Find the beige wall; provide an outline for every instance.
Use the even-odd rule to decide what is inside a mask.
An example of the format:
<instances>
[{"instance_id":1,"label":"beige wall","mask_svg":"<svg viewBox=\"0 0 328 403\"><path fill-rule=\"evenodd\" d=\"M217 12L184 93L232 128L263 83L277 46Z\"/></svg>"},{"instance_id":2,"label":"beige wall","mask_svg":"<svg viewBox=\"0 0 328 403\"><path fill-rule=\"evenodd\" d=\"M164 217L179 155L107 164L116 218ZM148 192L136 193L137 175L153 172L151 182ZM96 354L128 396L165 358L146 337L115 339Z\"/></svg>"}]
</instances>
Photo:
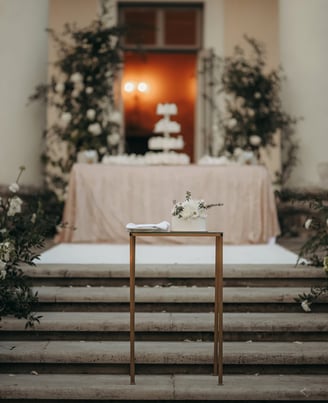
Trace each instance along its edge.
<instances>
[{"instance_id":1,"label":"beige wall","mask_svg":"<svg viewBox=\"0 0 328 403\"><path fill-rule=\"evenodd\" d=\"M40 157L42 144L42 132L45 122L45 106L37 103L27 106L28 97L32 94L37 84L45 82L47 71L47 36L45 32L48 22L48 0L0 0L0 46L1 52L0 77L0 185L7 185L14 181L17 175L19 166L25 165L27 169L22 178L22 184L32 184L39 185L42 181Z\"/></svg>"},{"instance_id":2,"label":"beige wall","mask_svg":"<svg viewBox=\"0 0 328 403\"><path fill-rule=\"evenodd\" d=\"M278 0L224 0L224 19L225 23L224 30L224 46L226 55L230 55L235 45L240 45L244 47L245 43L242 36L245 34L263 42L267 51L267 61L268 67L277 67L279 63L279 39L278 30L279 26L278 15Z\"/></svg>"},{"instance_id":3,"label":"beige wall","mask_svg":"<svg viewBox=\"0 0 328 403\"><path fill-rule=\"evenodd\" d=\"M284 107L294 115L303 117L303 121L299 122L297 134L300 140L299 163L290 180L290 185L294 187L301 185L306 187L320 183L316 165L321 161L328 162L328 109L327 105L328 83L328 56L327 49L328 27L327 21L328 11L328 0L280 0L280 25L281 61L287 77L283 95Z\"/></svg>"}]
</instances>

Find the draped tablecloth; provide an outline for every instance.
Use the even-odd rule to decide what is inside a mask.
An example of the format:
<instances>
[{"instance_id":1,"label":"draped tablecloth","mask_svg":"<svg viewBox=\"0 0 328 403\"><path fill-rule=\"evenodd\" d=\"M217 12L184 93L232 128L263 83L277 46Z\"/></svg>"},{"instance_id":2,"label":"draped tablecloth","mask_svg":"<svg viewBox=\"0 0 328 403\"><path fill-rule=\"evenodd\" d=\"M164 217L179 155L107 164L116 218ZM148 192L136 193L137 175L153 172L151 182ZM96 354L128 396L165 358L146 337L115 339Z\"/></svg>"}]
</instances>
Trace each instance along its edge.
<instances>
[{"instance_id":1,"label":"draped tablecloth","mask_svg":"<svg viewBox=\"0 0 328 403\"><path fill-rule=\"evenodd\" d=\"M275 200L270 175L264 166L241 166L237 165L221 166L196 165L176 166L145 166L90 164L74 164L70 175L68 195L64 208L63 221L69 225L56 236L56 242L81 242L128 243L129 235L125 228L127 223L143 224L148 223L158 223L164 220L170 222L173 200L184 201L186 191L190 191L193 199L204 199L207 204L216 203L224 203L223 207L215 207L208 209L207 227L208 231L220 231L224 233L224 243L229 244L265 243L279 234L279 227ZM173 243L201 243L208 242L208 238L161 237L160 242ZM146 237L144 243L157 243L159 238Z\"/></svg>"}]
</instances>

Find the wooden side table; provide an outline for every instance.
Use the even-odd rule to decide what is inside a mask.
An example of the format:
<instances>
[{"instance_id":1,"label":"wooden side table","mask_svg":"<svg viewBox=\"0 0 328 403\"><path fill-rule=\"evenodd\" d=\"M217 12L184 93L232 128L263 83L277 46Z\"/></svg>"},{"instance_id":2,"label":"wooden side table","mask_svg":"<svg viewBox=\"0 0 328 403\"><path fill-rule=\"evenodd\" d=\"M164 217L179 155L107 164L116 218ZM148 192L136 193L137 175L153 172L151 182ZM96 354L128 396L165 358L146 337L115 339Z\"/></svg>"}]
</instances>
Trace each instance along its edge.
<instances>
[{"instance_id":1,"label":"wooden side table","mask_svg":"<svg viewBox=\"0 0 328 403\"><path fill-rule=\"evenodd\" d=\"M222 386L223 380L223 232L177 232L173 231L167 232L132 230L130 232L130 384L135 384L135 261L136 239L138 237L154 236L195 237L215 237L215 289L214 312L214 356L213 360L214 368L213 372L218 378L218 384Z\"/></svg>"}]
</instances>

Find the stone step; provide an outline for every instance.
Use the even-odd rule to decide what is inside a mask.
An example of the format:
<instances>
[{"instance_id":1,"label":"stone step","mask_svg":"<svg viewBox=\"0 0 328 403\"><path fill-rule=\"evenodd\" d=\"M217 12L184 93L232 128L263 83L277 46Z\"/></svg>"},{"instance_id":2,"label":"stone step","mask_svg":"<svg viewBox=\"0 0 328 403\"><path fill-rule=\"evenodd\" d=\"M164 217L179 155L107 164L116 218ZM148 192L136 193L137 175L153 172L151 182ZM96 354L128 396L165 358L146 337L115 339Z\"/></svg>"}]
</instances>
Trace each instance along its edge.
<instances>
[{"instance_id":1,"label":"stone step","mask_svg":"<svg viewBox=\"0 0 328 403\"><path fill-rule=\"evenodd\" d=\"M129 377L125 375L53 374L41 374L37 376L30 374L0 374L0 401L40 401L44 402L77 401L152 401L185 401L202 402L211 400L216 402L237 401L327 401L328 391L327 375L264 375L260 374L252 375L227 375L223 377L223 385L218 385L216 377L209 375L136 375L136 385L130 385Z\"/></svg>"},{"instance_id":2,"label":"stone step","mask_svg":"<svg viewBox=\"0 0 328 403\"><path fill-rule=\"evenodd\" d=\"M68 302L86 302L90 304L98 302L110 303L112 302L129 303L130 293L129 287L37 287L32 290L38 293L40 302L49 302L53 303ZM181 287L177 286L167 287L155 286L157 287L135 287L135 294L136 303L159 303L163 302L168 303L214 303L214 287ZM276 303L283 302L287 304L295 302L295 298L300 294L309 291L308 288L292 287L278 287L274 288L266 287L229 287L224 289L223 294L223 300L227 303ZM328 303L328 296L322 295L317 302Z\"/></svg>"},{"instance_id":3,"label":"stone step","mask_svg":"<svg viewBox=\"0 0 328 403\"><path fill-rule=\"evenodd\" d=\"M1 342L0 360L2 364L0 372L5 373L27 373L33 371L39 373L86 373L129 374L129 342L83 341L24 341L6 342ZM263 342L225 342L223 353L224 372L228 374L235 373L245 374L254 373L271 373L288 374L307 373L328 374L328 342L302 342L296 341L271 343ZM208 374L213 372L213 342L145 342L137 341L135 347L136 372L140 374L176 374L180 373L189 374Z\"/></svg>"},{"instance_id":4,"label":"stone step","mask_svg":"<svg viewBox=\"0 0 328 403\"><path fill-rule=\"evenodd\" d=\"M122 264L118 265L100 264L93 265L79 264L64 265L54 264L41 264L36 267L25 267L24 272L31 277L35 285L91 285L116 286L129 284L129 266ZM323 270L304 266L282 265L224 265L224 286L262 286L266 285L279 286L312 286L319 285L325 277ZM160 264L162 265L136 265L136 283L141 285L146 284L161 284L190 285L194 284L213 285L214 277L214 266L203 264L187 265L181 264L177 265Z\"/></svg>"},{"instance_id":5,"label":"stone step","mask_svg":"<svg viewBox=\"0 0 328 403\"><path fill-rule=\"evenodd\" d=\"M0 324L0 340L57 340L82 340L98 339L105 340L127 340L129 336L129 312L43 312L39 324L36 323L34 328L25 329L25 319L3 318ZM274 340L278 341L313 340L311 341L327 340L328 328L328 313L224 313L223 318L225 340ZM135 316L135 328L140 340L184 340L184 338L209 340L213 338L214 318L214 313L165 313L137 312Z\"/></svg>"}]
</instances>

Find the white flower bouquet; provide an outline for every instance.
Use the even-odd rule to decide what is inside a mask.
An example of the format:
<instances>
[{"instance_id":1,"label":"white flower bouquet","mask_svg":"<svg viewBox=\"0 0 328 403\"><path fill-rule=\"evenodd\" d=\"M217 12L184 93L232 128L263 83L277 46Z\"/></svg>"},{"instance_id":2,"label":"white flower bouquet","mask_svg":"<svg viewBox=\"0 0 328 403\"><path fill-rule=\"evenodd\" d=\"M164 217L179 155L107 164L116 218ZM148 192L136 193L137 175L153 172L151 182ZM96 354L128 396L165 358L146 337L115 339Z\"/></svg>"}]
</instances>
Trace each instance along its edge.
<instances>
[{"instance_id":1,"label":"white flower bouquet","mask_svg":"<svg viewBox=\"0 0 328 403\"><path fill-rule=\"evenodd\" d=\"M171 213L172 215L172 230L183 231L206 231L206 224L207 210L212 207L216 206L220 206L224 205L220 203L212 204L208 204L202 199L198 200L196 199L192 199L190 190L186 192L185 200L181 202L173 201L174 205Z\"/></svg>"}]
</instances>

